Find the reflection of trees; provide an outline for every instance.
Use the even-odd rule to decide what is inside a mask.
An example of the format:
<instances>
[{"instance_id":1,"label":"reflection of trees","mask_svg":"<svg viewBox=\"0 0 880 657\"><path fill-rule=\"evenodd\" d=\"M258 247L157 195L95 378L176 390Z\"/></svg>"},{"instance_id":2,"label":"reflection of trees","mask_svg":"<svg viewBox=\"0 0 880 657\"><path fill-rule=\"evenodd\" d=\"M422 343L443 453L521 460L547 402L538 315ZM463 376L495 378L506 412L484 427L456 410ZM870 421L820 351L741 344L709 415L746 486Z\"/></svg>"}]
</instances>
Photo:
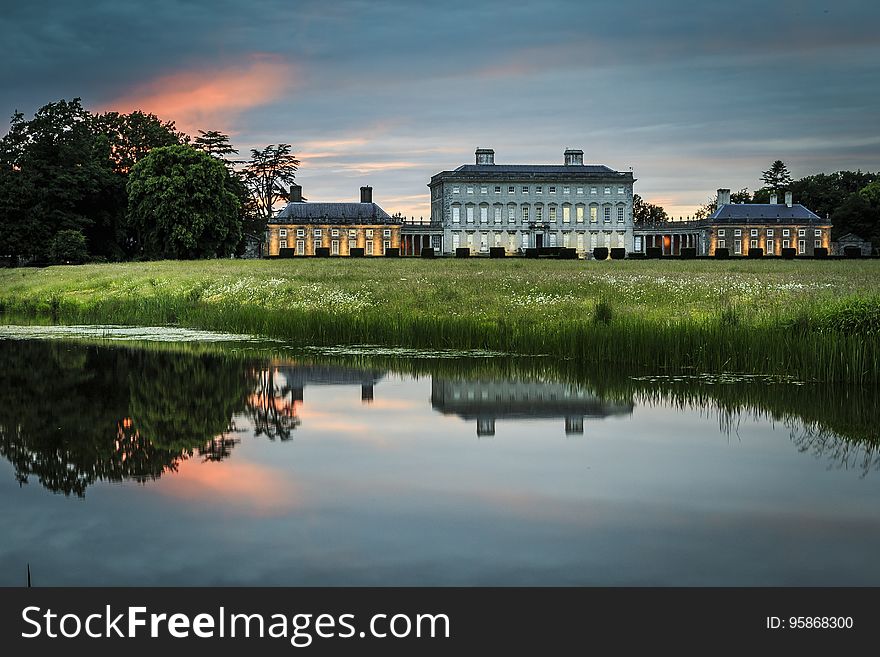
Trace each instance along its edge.
<instances>
[{"instance_id":1,"label":"reflection of trees","mask_svg":"<svg viewBox=\"0 0 880 657\"><path fill-rule=\"evenodd\" d=\"M252 422L256 436L264 435L272 440L279 439L283 441L292 439L291 433L301 422L298 416L299 399L295 398L294 391L276 368L271 367L254 371L256 384L247 404L247 413Z\"/></svg>"},{"instance_id":2,"label":"reflection of trees","mask_svg":"<svg viewBox=\"0 0 880 657\"><path fill-rule=\"evenodd\" d=\"M218 357L35 341L0 341L0 366L4 374L4 384L0 388L0 453L14 465L17 480L23 484L34 478L51 491L82 496L94 481L152 480L177 467L178 462L197 453L208 459L225 458L237 440L229 435L231 416L243 409L250 385L241 363Z\"/></svg>"}]
</instances>

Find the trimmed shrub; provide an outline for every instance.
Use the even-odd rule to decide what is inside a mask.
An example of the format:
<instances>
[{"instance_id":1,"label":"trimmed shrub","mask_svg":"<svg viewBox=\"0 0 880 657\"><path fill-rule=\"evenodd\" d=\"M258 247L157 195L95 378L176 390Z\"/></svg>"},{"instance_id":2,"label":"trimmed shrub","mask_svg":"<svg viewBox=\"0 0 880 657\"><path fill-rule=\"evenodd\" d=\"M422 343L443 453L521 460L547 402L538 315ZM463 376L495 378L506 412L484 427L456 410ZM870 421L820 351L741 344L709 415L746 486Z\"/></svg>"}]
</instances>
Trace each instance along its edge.
<instances>
[{"instance_id":1,"label":"trimmed shrub","mask_svg":"<svg viewBox=\"0 0 880 657\"><path fill-rule=\"evenodd\" d=\"M654 259L662 257L662 247L647 247L645 251L645 257L649 259Z\"/></svg>"},{"instance_id":2,"label":"trimmed shrub","mask_svg":"<svg viewBox=\"0 0 880 657\"><path fill-rule=\"evenodd\" d=\"M387 257L399 257L400 255L400 249L398 248L387 248L385 251L384 256Z\"/></svg>"},{"instance_id":3,"label":"trimmed shrub","mask_svg":"<svg viewBox=\"0 0 880 657\"><path fill-rule=\"evenodd\" d=\"M364 257L364 248L360 247L354 247L349 250L349 257Z\"/></svg>"},{"instance_id":4,"label":"trimmed shrub","mask_svg":"<svg viewBox=\"0 0 880 657\"><path fill-rule=\"evenodd\" d=\"M692 259L696 258L697 252L696 247L682 247L680 250L680 254L682 259Z\"/></svg>"},{"instance_id":5,"label":"trimmed shrub","mask_svg":"<svg viewBox=\"0 0 880 657\"><path fill-rule=\"evenodd\" d=\"M525 257L528 258L538 258L539 256L539 252L537 248L526 248L525 253Z\"/></svg>"},{"instance_id":6,"label":"trimmed shrub","mask_svg":"<svg viewBox=\"0 0 880 657\"><path fill-rule=\"evenodd\" d=\"M562 247L539 247L538 250L539 256L543 257L548 256L558 256L560 251Z\"/></svg>"},{"instance_id":7,"label":"trimmed shrub","mask_svg":"<svg viewBox=\"0 0 880 657\"><path fill-rule=\"evenodd\" d=\"M315 257L330 257L330 247L319 247L315 249Z\"/></svg>"},{"instance_id":8,"label":"trimmed shrub","mask_svg":"<svg viewBox=\"0 0 880 657\"><path fill-rule=\"evenodd\" d=\"M278 257L283 258L290 258L294 257L295 253L295 248L283 248L279 250Z\"/></svg>"},{"instance_id":9,"label":"trimmed shrub","mask_svg":"<svg viewBox=\"0 0 880 657\"><path fill-rule=\"evenodd\" d=\"M489 257L494 259L495 258L503 258L507 255L504 247L490 247L489 252Z\"/></svg>"},{"instance_id":10,"label":"trimmed shrub","mask_svg":"<svg viewBox=\"0 0 880 657\"><path fill-rule=\"evenodd\" d=\"M750 248L747 254L747 257L752 258L763 258L764 253L762 248Z\"/></svg>"},{"instance_id":11,"label":"trimmed shrub","mask_svg":"<svg viewBox=\"0 0 880 657\"><path fill-rule=\"evenodd\" d=\"M455 249L455 258L466 258L470 256L470 249L467 247L460 247Z\"/></svg>"},{"instance_id":12,"label":"trimmed shrub","mask_svg":"<svg viewBox=\"0 0 880 657\"><path fill-rule=\"evenodd\" d=\"M420 257L425 258L435 258L435 252L433 247L425 247L421 249Z\"/></svg>"},{"instance_id":13,"label":"trimmed shrub","mask_svg":"<svg viewBox=\"0 0 880 657\"><path fill-rule=\"evenodd\" d=\"M716 248L714 252L714 257L720 259L725 259L729 258L730 254L728 248Z\"/></svg>"},{"instance_id":14,"label":"trimmed shrub","mask_svg":"<svg viewBox=\"0 0 880 657\"><path fill-rule=\"evenodd\" d=\"M641 252L631 252L627 255L627 259L637 260L646 259L646 254Z\"/></svg>"},{"instance_id":15,"label":"trimmed shrub","mask_svg":"<svg viewBox=\"0 0 880 657\"><path fill-rule=\"evenodd\" d=\"M606 260L609 255L609 251L607 247L597 247L593 249L593 255L594 259L599 260Z\"/></svg>"},{"instance_id":16,"label":"trimmed shrub","mask_svg":"<svg viewBox=\"0 0 880 657\"><path fill-rule=\"evenodd\" d=\"M565 260L574 259L578 259L577 251L575 248L565 247L561 248L557 257L559 259Z\"/></svg>"},{"instance_id":17,"label":"trimmed shrub","mask_svg":"<svg viewBox=\"0 0 880 657\"><path fill-rule=\"evenodd\" d=\"M844 256L848 258L861 258L861 248L857 246L846 246L844 249Z\"/></svg>"},{"instance_id":18,"label":"trimmed shrub","mask_svg":"<svg viewBox=\"0 0 880 657\"><path fill-rule=\"evenodd\" d=\"M610 251L610 255L611 259L616 260L621 260L626 258L626 252L625 248L612 248Z\"/></svg>"},{"instance_id":19,"label":"trimmed shrub","mask_svg":"<svg viewBox=\"0 0 880 657\"><path fill-rule=\"evenodd\" d=\"M814 249L814 256L817 258L824 258L828 257L828 249L824 247L818 247Z\"/></svg>"},{"instance_id":20,"label":"trimmed shrub","mask_svg":"<svg viewBox=\"0 0 880 657\"><path fill-rule=\"evenodd\" d=\"M795 258L797 254L796 249L792 248L783 248L781 251L781 257L785 259L791 259Z\"/></svg>"}]
</instances>

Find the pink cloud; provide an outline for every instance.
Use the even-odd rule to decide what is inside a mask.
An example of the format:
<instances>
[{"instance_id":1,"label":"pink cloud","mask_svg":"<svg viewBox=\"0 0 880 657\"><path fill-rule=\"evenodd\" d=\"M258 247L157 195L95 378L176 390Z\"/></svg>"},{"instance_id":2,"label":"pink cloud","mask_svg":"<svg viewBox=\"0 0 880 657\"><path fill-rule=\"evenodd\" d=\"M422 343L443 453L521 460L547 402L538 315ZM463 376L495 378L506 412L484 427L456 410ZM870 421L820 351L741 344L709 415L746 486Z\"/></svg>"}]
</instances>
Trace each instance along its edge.
<instances>
[{"instance_id":1,"label":"pink cloud","mask_svg":"<svg viewBox=\"0 0 880 657\"><path fill-rule=\"evenodd\" d=\"M218 68L197 68L166 75L137 86L124 95L106 104L101 110L127 112L138 110L153 113L165 120L174 120L178 128L189 134L196 134L198 129L232 132L238 116L248 109L268 103L282 96L294 82L293 67L278 57L264 54L253 54L244 63Z\"/></svg>"}]
</instances>

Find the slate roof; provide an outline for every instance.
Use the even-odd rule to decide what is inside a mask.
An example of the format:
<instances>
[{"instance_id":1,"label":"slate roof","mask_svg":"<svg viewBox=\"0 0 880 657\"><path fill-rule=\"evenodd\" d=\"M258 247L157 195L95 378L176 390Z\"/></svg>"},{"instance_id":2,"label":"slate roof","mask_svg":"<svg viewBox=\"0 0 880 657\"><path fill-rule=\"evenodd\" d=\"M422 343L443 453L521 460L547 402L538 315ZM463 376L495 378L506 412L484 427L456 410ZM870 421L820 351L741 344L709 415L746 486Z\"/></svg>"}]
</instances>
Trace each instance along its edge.
<instances>
[{"instance_id":1,"label":"slate roof","mask_svg":"<svg viewBox=\"0 0 880 657\"><path fill-rule=\"evenodd\" d=\"M393 218L379 206L374 203L343 202L339 203L317 203L304 202L300 203L290 203L268 223L277 224L400 224L402 220Z\"/></svg>"},{"instance_id":2,"label":"slate roof","mask_svg":"<svg viewBox=\"0 0 880 657\"><path fill-rule=\"evenodd\" d=\"M794 204L790 207L784 204L725 204L719 208L708 218L708 222L719 223L771 223L788 224L803 223L827 225L831 222L822 219L817 215L805 207L799 204Z\"/></svg>"},{"instance_id":3,"label":"slate roof","mask_svg":"<svg viewBox=\"0 0 880 657\"><path fill-rule=\"evenodd\" d=\"M474 178L502 180L522 180L531 178L538 179L558 180L569 179L590 179L594 180L611 178L633 180L631 172L619 172L603 165L567 165L491 164L487 165L465 164L452 171L442 171L432 177L431 184L446 179L465 179Z\"/></svg>"}]
</instances>

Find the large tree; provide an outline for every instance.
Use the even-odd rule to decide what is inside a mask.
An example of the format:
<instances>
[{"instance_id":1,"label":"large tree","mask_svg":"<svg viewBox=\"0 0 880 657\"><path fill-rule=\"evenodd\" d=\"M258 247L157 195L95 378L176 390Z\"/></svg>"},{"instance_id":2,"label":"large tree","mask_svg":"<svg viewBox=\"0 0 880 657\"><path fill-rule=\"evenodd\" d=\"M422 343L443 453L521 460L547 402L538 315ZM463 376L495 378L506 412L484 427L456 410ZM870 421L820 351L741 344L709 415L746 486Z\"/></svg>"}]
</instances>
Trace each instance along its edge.
<instances>
[{"instance_id":1,"label":"large tree","mask_svg":"<svg viewBox=\"0 0 880 657\"><path fill-rule=\"evenodd\" d=\"M272 218L274 206L279 202L288 198L288 191L285 187L294 184L296 171L300 162L291 152L291 144L270 145L261 150L252 149L250 159L243 170L244 179L252 198L255 223L251 228L259 234L263 232L266 223Z\"/></svg>"},{"instance_id":2,"label":"large tree","mask_svg":"<svg viewBox=\"0 0 880 657\"><path fill-rule=\"evenodd\" d=\"M782 192L788 188L792 183L792 179L787 167L782 160L776 160L771 165L769 169L762 172L762 180L766 187L778 193Z\"/></svg>"},{"instance_id":3,"label":"large tree","mask_svg":"<svg viewBox=\"0 0 880 657\"><path fill-rule=\"evenodd\" d=\"M132 169L128 182L128 221L136 238L139 254L147 258L205 258L231 255L241 237L240 204L235 192L229 171L221 162L206 153L186 145L178 145L154 149Z\"/></svg>"},{"instance_id":4,"label":"large tree","mask_svg":"<svg viewBox=\"0 0 880 657\"><path fill-rule=\"evenodd\" d=\"M658 205L652 204L644 201L640 195L635 194L633 198L633 219L636 224L655 223L667 220L668 216L664 208Z\"/></svg>"}]
</instances>

